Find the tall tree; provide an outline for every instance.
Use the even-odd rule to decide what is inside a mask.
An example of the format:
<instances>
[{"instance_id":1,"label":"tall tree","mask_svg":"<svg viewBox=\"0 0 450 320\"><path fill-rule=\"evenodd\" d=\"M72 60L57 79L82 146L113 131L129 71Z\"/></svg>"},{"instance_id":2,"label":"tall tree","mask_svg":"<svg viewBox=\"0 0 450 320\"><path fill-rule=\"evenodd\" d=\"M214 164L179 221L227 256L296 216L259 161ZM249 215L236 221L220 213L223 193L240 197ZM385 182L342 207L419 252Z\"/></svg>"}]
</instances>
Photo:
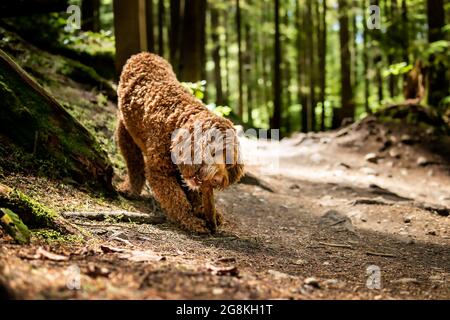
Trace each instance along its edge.
<instances>
[{"instance_id":1,"label":"tall tree","mask_svg":"<svg viewBox=\"0 0 450 320\"><path fill-rule=\"evenodd\" d=\"M242 45L242 38L241 15L241 9L240 0L236 0L236 23L237 33L238 55L238 109L237 114L242 120L243 114L243 107L244 109L243 102L243 68Z\"/></svg>"},{"instance_id":2,"label":"tall tree","mask_svg":"<svg viewBox=\"0 0 450 320\"><path fill-rule=\"evenodd\" d=\"M250 24L248 21L245 25L245 46L246 50L245 55L246 84L247 96L247 100L246 104L247 108L247 122L250 126L253 121L252 117L253 97L253 90L255 89L253 85L253 70L254 72L253 65L253 43L251 29Z\"/></svg>"},{"instance_id":3,"label":"tall tree","mask_svg":"<svg viewBox=\"0 0 450 320\"><path fill-rule=\"evenodd\" d=\"M355 109L353 98L353 89L351 83L351 71L350 62L351 58L349 45L349 29L348 6L347 0L338 0L339 12L339 21L340 29L339 27L340 50L341 72L341 107L334 110L333 119L333 127L339 127L346 118L354 119Z\"/></svg>"},{"instance_id":4,"label":"tall tree","mask_svg":"<svg viewBox=\"0 0 450 320\"><path fill-rule=\"evenodd\" d=\"M370 92L369 69L369 53L368 40L369 42L368 35L368 30L367 25L364 21L363 26L364 26L363 31L363 59L364 91L364 108L366 113L371 115L371 111L369 103ZM363 0L362 5L362 9L364 13L367 6L367 1Z\"/></svg>"},{"instance_id":5,"label":"tall tree","mask_svg":"<svg viewBox=\"0 0 450 320\"><path fill-rule=\"evenodd\" d=\"M326 64L327 42L327 25L326 21L327 13L327 4L326 0L322 0L322 14L321 18L320 29L318 33L319 35L319 66L320 88L320 100L322 108L321 117L321 130L324 131L325 129L325 106L326 84Z\"/></svg>"},{"instance_id":6,"label":"tall tree","mask_svg":"<svg viewBox=\"0 0 450 320\"><path fill-rule=\"evenodd\" d=\"M446 73L447 69L442 62L438 62L434 53L430 58L430 66L428 72L428 104L432 106L439 106L443 98L444 98L450 95L450 87L449 80ZM442 40L445 40L445 35L442 28L445 26L445 19L444 0L427 0L428 33L428 41L431 43Z\"/></svg>"},{"instance_id":7,"label":"tall tree","mask_svg":"<svg viewBox=\"0 0 450 320\"><path fill-rule=\"evenodd\" d=\"M185 81L196 82L203 79L205 74L205 33L206 11L206 0L190 0L185 2L183 25L183 32L180 53L180 80Z\"/></svg>"},{"instance_id":8,"label":"tall tree","mask_svg":"<svg viewBox=\"0 0 450 320\"><path fill-rule=\"evenodd\" d=\"M165 22L164 19L165 15L165 11L164 0L158 0L158 53L160 56L164 56L164 26Z\"/></svg>"},{"instance_id":9,"label":"tall tree","mask_svg":"<svg viewBox=\"0 0 450 320\"><path fill-rule=\"evenodd\" d=\"M219 107L224 105L224 101L222 85L221 59L220 53L221 49L220 43L219 28L219 13L216 8L212 7L210 11L212 33L212 37L213 49L212 53L214 65L214 78L216 93L216 103Z\"/></svg>"},{"instance_id":10,"label":"tall tree","mask_svg":"<svg viewBox=\"0 0 450 320\"><path fill-rule=\"evenodd\" d=\"M100 0L82 0L81 5L81 17L82 15L81 28L82 30L87 31L100 32Z\"/></svg>"},{"instance_id":11,"label":"tall tree","mask_svg":"<svg viewBox=\"0 0 450 320\"><path fill-rule=\"evenodd\" d=\"M307 124L307 100L306 95L303 91L303 87L305 86L305 71L307 66L306 61L306 55L304 45L305 41L305 34L303 30L304 23L301 22L306 20L302 18L302 12L300 4L300 1L296 1L295 15L296 17L296 24L295 22L297 33L296 41L297 61L297 88L298 100L301 106L300 123L300 128L302 132L307 132L308 129Z\"/></svg>"},{"instance_id":12,"label":"tall tree","mask_svg":"<svg viewBox=\"0 0 450 320\"><path fill-rule=\"evenodd\" d=\"M119 0L113 0L114 21L116 56L116 69L119 75L121 73L122 67L130 56L139 52L148 50L147 40L147 27L146 23L147 19L146 5L145 0L130 0L126 2Z\"/></svg>"},{"instance_id":13,"label":"tall tree","mask_svg":"<svg viewBox=\"0 0 450 320\"><path fill-rule=\"evenodd\" d=\"M170 61L173 67L175 72L178 73L179 71L179 48L181 45L180 29L182 21L181 0L170 0L170 32L169 41L170 57Z\"/></svg>"},{"instance_id":14,"label":"tall tree","mask_svg":"<svg viewBox=\"0 0 450 320\"><path fill-rule=\"evenodd\" d=\"M153 4L153 0L147 0L145 1L146 13L146 26L148 50L150 52L155 52L155 44L154 29L154 25Z\"/></svg>"},{"instance_id":15,"label":"tall tree","mask_svg":"<svg viewBox=\"0 0 450 320\"><path fill-rule=\"evenodd\" d=\"M309 96L307 110L307 118L308 120L307 125L308 131L315 131L316 118L315 115L316 99L315 95L316 75L316 56L314 42L314 31L313 6L312 0L307 0L306 2L307 6L305 23L306 22L307 45L308 51L308 61L309 69L308 67L309 81Z\"/></svg>"},{"instance_id":16,"label":"tall tree","mask_svg":"<svg viewBox=\"0 0 450 320\"><path fill-rule=\"evenodd\" d=\"M271 120L271 128L277 129L281 128L282 99L282 85L281 81L282 77L281 72L281 65L282 61L281 54L280 27L280 0L275 0L274 3L275 25L274 48L274 63L273 67L274 73L273 81L274 95L274 101L273 99L274 106L272 115Z\"/></svg>"}]
</instances>

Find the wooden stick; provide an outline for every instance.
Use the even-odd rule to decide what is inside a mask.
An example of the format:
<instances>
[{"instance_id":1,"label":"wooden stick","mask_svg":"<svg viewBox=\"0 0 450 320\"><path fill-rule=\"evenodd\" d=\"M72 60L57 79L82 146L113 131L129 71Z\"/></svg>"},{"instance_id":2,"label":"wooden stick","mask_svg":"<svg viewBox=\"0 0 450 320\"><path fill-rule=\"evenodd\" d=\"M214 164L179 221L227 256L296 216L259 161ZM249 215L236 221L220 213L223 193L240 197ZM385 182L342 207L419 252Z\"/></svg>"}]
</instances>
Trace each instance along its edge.
<instances>
[{"instance_id":1,"label":"wooden stick","mask_svg":"<svg viewBox=\"0 0 450 320\"><path fill-rule=\"evenodd\" d=\"M99 221L103 221L109 218L114 220L118 222L131 222L143 224L160 224L164 223L166 219L164 217L147 214L133 212L123 211L108 211L104 212L62 212L63 217L68 218L76 219L77 218L82 218L90 220Z\"/></svg>"},{"instance_id":2,"label":"wooden stick","mask_svg":"<svg viewBox=\"0 0 450 320\"><path fill-rule=\"evenodd\" d=\"M319 244L332 247L345 248L352 249L354 248L350 245L343 244L331 243L319 242Z\"/></svg>"},{"instance_id":3,"label":"wooden stick","mask_svg":"<svg viewBox=\"0 0 450 320\"><path fill-rule=\"evenodd\" d=\"M388 257L392 258L396 257L395 255L386 253L382 253L367 251L369 252L366 252L367 255L376 256L384 257Z\"/></svg>"}]
</instances>

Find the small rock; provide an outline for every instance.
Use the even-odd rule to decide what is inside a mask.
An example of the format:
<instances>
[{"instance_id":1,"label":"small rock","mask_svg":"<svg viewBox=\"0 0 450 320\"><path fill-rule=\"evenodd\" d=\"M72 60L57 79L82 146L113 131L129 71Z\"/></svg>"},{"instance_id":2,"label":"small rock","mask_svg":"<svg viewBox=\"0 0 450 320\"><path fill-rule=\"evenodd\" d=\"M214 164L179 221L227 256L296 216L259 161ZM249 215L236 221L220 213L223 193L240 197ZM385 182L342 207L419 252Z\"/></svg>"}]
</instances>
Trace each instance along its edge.
<instances>
[{"instance_id":1,"label":"small rock","mask_svg":"<svg viewBox=\"0 0 450 320\"><path fill-rule=\"evenodd\" d=\"M411 218L409 217L404 217L403 220L404 223L410 223L411 222Z\"/></svg>"},{"instance_id":2,"label":"small rock","mask_svg":"<svg viewBox=\"0 0 450 320\"><path fill-rule=\"evenodd\" d=\"M389 152L389 155L393 158L399 159L401 158L401 154L400 150L396 148L392 148Z\"/></svg>"},{"instance_id":3,"label":"small rock","mask_svg":"<svg viewBox=\"0 0 450 320\"><path fill-rule=\"evenodd\" d=\"M400 139L401 143L408 145L412 145L413 144L417 141L409 135L407 134L403 134L405 135L402 135Z\"/></svg>"},{"instance_id":4,"label":"small rock","mask_svg":"<svg viewBox=\"0 0 450 320\"><path fill-rule=\"evenodd\" d=\"M318 280L314 277L309 277L305 279L304 282L305 285L311 286L315 288L320 288L320 285Z\"/></svg>"},{"instance_id":5,"label":"small rock","mask_svg":"<svg viewBox=\"0 0 450 320\"><path fill-rule=\"evenodd\" d=\"M365 158L366 161L372 163L376 163L374 164L378 163L379 158L380 160L379 156L374 153L370 153L366 155Z\"/></svg>"},{"instance_id":6,"label":"small rock","mask_svg":"<svg viewBox=\"0 0 450 320\"><path fill-rule=\"evenodd\" d=\"M213 288L212 293L214 295L219 295L223 294L224 290L221 288Z\"/></svg>"},{"instance_id":7,"label":"small rock","mask_svg":"<svg viewBox=\"0 0 450 320\"><path fill-rule=\"evenodd\" d=\"M296 190L300 189L300 186L297 184L292 184L289 188L292 190Z\"/></svg>"},{"instance_id":8,"label":"small rock","mask_svg":"<svg viewBox=\"0 0 450 320\"><path fill-rule=\"evenodd\" d=\"M430 230L427 232L427 236L428 235L436 236L437 234L435 230Z\"/></svg>"},{"instance_id":9,"label":"small rock","mask_svg":"<svg viewBox=\"0 0 450 320\"><path fill-rule=\"evenodd\" d=\"M432 163L426 158L422 156L418 158L416 163L417 163L418 166L426 166Z\"/></svg>"}]
</instances>

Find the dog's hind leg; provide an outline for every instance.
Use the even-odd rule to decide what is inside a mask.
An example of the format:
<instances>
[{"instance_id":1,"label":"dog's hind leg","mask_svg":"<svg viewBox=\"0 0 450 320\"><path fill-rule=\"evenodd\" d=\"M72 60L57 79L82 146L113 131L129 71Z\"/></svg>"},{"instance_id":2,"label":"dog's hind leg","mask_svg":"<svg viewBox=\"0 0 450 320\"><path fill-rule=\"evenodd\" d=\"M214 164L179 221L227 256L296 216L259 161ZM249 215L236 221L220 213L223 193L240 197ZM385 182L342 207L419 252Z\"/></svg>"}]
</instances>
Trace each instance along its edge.
<instances>
[{"instance_id":1,"label":"dog's hind leg","mask_svg":"<svg viewBox=\"0 0 450 320\"><path fill-rule=\"evenodd\" d=\"M125 160L128 171L128 175L126 181L119 187L119 191L135 196L140 194L145 182L145 177L144 158L140 148L136 144L124 125L119 119L116 131L116 141Z\"/></svg>"}]
</instances>

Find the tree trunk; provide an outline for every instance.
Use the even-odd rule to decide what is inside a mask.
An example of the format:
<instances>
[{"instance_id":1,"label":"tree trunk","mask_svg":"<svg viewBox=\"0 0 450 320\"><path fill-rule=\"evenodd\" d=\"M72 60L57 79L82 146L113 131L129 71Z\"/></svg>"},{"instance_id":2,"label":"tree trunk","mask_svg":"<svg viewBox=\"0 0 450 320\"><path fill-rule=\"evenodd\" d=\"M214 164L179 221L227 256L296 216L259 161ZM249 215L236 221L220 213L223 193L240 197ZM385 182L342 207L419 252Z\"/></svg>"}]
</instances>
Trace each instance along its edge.
<instances>
[{"instance_id":1,"label":"tree trunk","mask_svg":"<svg viewBox=\"0 0 450 320\"><path fill-rule=\"evenodd\" d=\"M182 24L181 5L181 0L170 0L170 19L171 19L169 43L170 51L170 61L173 67L176 74L178 74L179 70L179 49L181 45L181 40L180 36L181 30L180 28Z\"/></svg>"},{"instance_id":2,"label":"tree trunk","mask_svg":"<svg viewBox=\"0 0 450 320\"><path fill-rule=\"evenodd\" d=\"M243 65L242 50L242 36L241 19L241 15L240 0L236 0L236 23L237 33L238 55L238 109L237 113L239 118L242 119L243 117L243 68L242 63Z\"/></svg>"},{"instance_id":3,"label":"tree trunk","mask_svg":"<svg viewBox=\"0 0 450 320\"><path fill-rule=\"evenodd\" d=\"M230 104L230 95L231 91L230 86L230 62L229 51L230 39L228 27L228 13L226 10L224 13L224 21L223 25L225 38L224 39L224 51L225 65L226 73L225 78L226 90L225 97L226 101L225 103L228 107Z\"/></svg>"},{"instance_id":4,"label":"tree trunk","mask_svg":"<svg viewBox=\"0 0 450 320\"><path fill-rule=\"evenodd\" d=\"M327 5L326 0L322 0L322 5L321 30L319 30L319 52L320 88L321 88L320 95L320 100L322 105L321 120L321 130L324 131L325 129L325 106L326 84L326 63L327 41L327 26L326 21L327 9Z\"/></svg>"},{"instance_id":5,"label":"tree trunk","mask_svg":"<svg viewBox=\"0 0 450 320\"><path fill-rule=\"evenodd\" d=\"M196 82L204 79L205 71L205 36L206 4L206 0L190 0L185 3L183 26L182 45L180 51L180 80L183 81Z\"/></svg>"},{"instance_id":6,"label":"tree trunk","mask_svg":"<svg viewBox=\"0 0 450 320\"><path fill-rule=\"evenodd\" d=\"M247 99L247 104L246 102L247 110L247 122L250 127L253 122L252 116L253 98L253 90L256 89L252 87L253 84L252 73L254 67L252 62L253 56L253 50L251 34L251 28L249 23L246 23L245 28L245 38L246 48L245 63L246 77Z\"/></svg>"},{"instance_id":7,"label":"tree trunk","mask_svg":"<svg viewBox=\"0 0 450 320\"><path fill-rule=\"evenodd\" d=\"M5 53L0 50L0 108L0 133L26 152L31 153L38 159L47 159L55 165L55 170L59 175L69 177L79 183L85 183L100 187L104 190L112 190L111 181L113 170L107 155L88 131L77 121L51 96L38 84Z\"/></svg>"},{"instance_id":8,"label":"tree trunk","mask_svg":"<svg viewBox=\"0 0 450 320\"><path fill-rule=\"evenodd\" d=\"M310 93L309 91L308 115L308 131L315 131L316 118L315 115L316 99L315 95L316 75L316 70L315 68L316 62L314 42L314 24L312 4L312 0L308 0L307 3L307 11L306 9L307 19L306 21L307 25L308 53L309 69L308 67L309 75L309 85Z\"/></svg>"},{"instance_id":9,"label":"tree trunk","mask_svg":"<svg viewBox=\"0 0 450 320\"><path fill-rule=\"evenodd\" d=\"M347 13L348 11L348 7L347 0L338 0L339 8L339 22L340 28L339 32L340 44L341 76L341 108L335 110L333 117L333 127L337 128L342 125L343 121L348 118L352 120L354 119L355 108L353 98L353 90L351 84L351 70L350 61L351 59L349 45L349 21Z\"/></svg>"},{"instance_id":10,"label":"tree trunk","mask_svg":"<svg viewBox=\"0 0 450 320\"><path fill-rule=\"evenodd\" d=\"M147 19L146 0L127 0L129 1L113 0L114 22L116 53L116 69L119 75L123 66L129 57L142 51L148 51L147 40Z\"/></svg>"},{"instance_id":11,"label":"tree trunk","mask_svg":"<svg viewBox=\"0 0 450 320\"><path fill-rule=\"evenodd\" d=\"M81 5L81 17L82 19L81 28L83 31L87 31L100 32L100 0L82 0Z\"/></svg>"},{"instance_id":12,"label":"tree trunk","mask_svg":"<svg viewBox=\"0 0 450 320\"><path fill-rule=\"evenodd\" d=\"M147 41L147 45L148 51L154 53L155 51L155 44L154 27L154 23L153 4L153 0L146 0L145 7L146 5L146 23Z\"/></svg>"},{"instance_id":13,"label":"tree trunk","mask_svg":"<svg viewBox=\"0 0 450 320\"><path fill-rule=\"evenodd\" d=\"M370 90L369 75L369 64L368 41L368 31L366 23L364 21L363 26L364 24L363 35L363 58L364 80L364 105L365 111L368 115L372 113L369 105ZM363 12L365 12L367 6L367 2L368 1L364 0L362 10L363 8Z\"/></svg>"},{"instance_id":14,"label":"tree trunk","mask_svg":"<svg viewBox=\"0 0 450 320\"><path fill-rule=\"evenodd\" d=\"M282 79L281 72L281 65L282 61L281 56L280 26L280 0L274 0L275 26L274 49L274 64L273 68L274 72L273 82L274 98L273 102L274 104L274 108L273 113L271 119L271 128L276 129L281 129L282 98L282 90L281 83Z\"/></svg>"},{"instance_id":15,"label":"tree trunk","mask_svg":"<svg viewBox=\"0 0 450 320\"><path fill-rule=\"evenodd\" d=\"M296 23L297 37L296 41L297 53L297 71L298 101L301 105L300 124L300 130L303 132L307 132L307 101L306 96L303 91L303 88L305 84L305 79L306 57L304 43L304 34L301 21L302 21L302 14L299 1L296 1L296 8L295 12L296 18Z\"/></svg>"},{"instance_id":16,"label":"tree trunk","mask_svg":"<svg viewBox=\"0 0 450 320\"><path fill-rule=\"evenodd\" d=\"M432 55L430 58L430 66L428 72L428 104L435 107L439 107L442 99L450 95L450 87L449 80L446 75L447 69L442 62L436 62L436 56ZM442 29L445 25L445 19L444 0L427 0L427 13L429 30L428 31L428 41L431 43L441 40L445 40L445 35Z\"/></svg>"},{"instance_id":17,"label":"tree trunk","mask_svg":"<svg viewBox=\"0 0 450 320\"><path fill-rule=\"evenodd\" d=\"M219 15L217 9L211 7L211 22L212 34L213 50L212 54L214 63L214 77L216 93L216 105L220 106L224 106L224 101L222 85L221 62L220 52L221 46L220 47L219 28Z\"/></svg>"},{"instance_id":18,"label":"tree trunk","mask_svg":"<svg viewBox=\"0 0 450 320\"><path fill-rule=\"evenodd\" d=\"M164 47L164 19L165 13L164 0L158 0L158 54L163 57L165 52Z\"/></svg>"}]
</instances>

